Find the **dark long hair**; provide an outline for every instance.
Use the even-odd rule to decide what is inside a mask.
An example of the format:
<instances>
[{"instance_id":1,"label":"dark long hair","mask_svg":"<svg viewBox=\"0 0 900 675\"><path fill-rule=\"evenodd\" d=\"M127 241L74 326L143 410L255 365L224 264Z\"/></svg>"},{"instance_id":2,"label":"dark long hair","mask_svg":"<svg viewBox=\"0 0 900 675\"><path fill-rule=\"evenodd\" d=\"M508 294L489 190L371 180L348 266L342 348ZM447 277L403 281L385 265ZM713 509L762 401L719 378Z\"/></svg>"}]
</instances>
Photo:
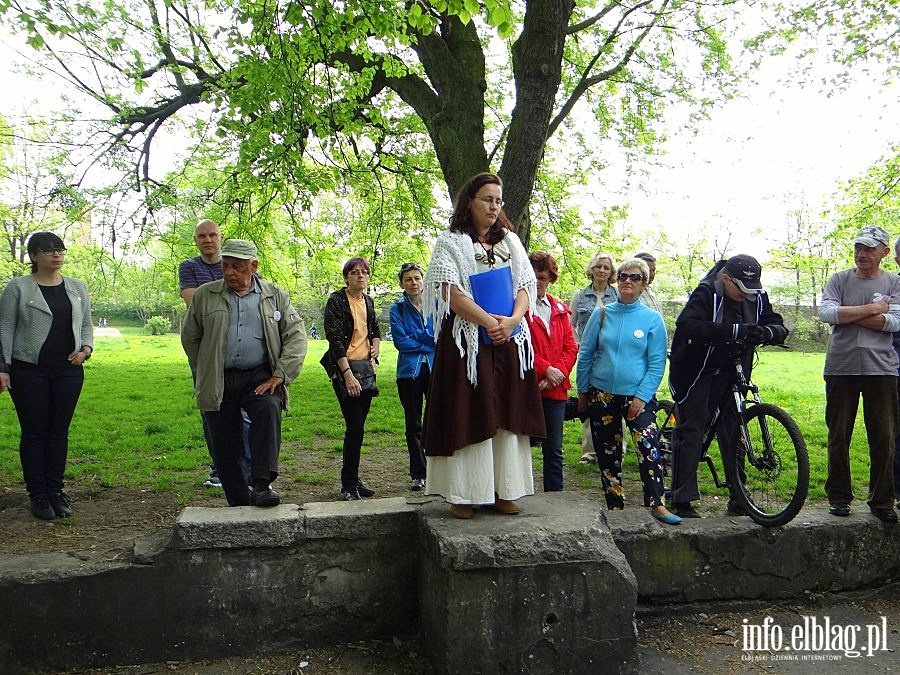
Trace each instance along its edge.
<instances>
[{"instance_id":1,"label":"dark long hair","mask_svg":"<svg viewBox=\"0 0 900 675\"><path fill-rule=\"evenodd\" d=\"M32 258L37 255L42 251L46 249L66 249L65 245L62 239L57 235L48 231L34 232L29 238L27 244L27 252L32 259L31 263L31 274L37 272L37 265Z\"/></svg>"},{"instance_id":2,"label":"dark long hair","mask_svg":"<svg viewBox=\"0 0 900 675\"><path fill-rule=\"evenodd\" d=\"M470 203L476 196L481 187L490 184L498 185L502 189L503 185L501 179L495 174L485 172L474 175L466 181L459 191L455 200L453 214L451 215L449 229L454 232L468 234L474 242L478 240L470 209ZM514 231L514 227L501 207L497 218L491 226L485 236L486 242L492 245L502 240L505 235L505 230Z\"/></svg>"}]
</instances>

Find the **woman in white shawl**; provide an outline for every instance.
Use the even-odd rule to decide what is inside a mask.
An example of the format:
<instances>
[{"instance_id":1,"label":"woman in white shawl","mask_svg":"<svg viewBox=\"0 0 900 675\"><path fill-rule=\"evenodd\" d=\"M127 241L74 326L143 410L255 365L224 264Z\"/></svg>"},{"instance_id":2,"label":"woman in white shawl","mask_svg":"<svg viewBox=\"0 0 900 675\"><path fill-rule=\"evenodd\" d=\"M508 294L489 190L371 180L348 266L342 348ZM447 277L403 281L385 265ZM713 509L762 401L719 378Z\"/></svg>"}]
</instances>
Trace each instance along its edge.
<instances>
[{"instance_id":1,"label":"woman in white shawl","mask_svg":"<svg viewBox=\"0 0 900 675\"><path fill-rule=\"evenodd\" d=\"M452 516L465 519L473 517L473 505L485 505L506 515L520 512L515 500L534 492L529 437L544 438L545 427L533 360L530 334L524 315L535 307L536 281L527 253L502 210L502 182L495 174L483 173L470 178L459 191L448 231L438 236L425 280L424 309L434 316L437 351L424 420L424 445L427 458L427 494L441 494L451 505ZM513 283L514 304L510 316L489 313L474 301L469 277L483 272L509 266Z\"/></svg>"}]
</instances>

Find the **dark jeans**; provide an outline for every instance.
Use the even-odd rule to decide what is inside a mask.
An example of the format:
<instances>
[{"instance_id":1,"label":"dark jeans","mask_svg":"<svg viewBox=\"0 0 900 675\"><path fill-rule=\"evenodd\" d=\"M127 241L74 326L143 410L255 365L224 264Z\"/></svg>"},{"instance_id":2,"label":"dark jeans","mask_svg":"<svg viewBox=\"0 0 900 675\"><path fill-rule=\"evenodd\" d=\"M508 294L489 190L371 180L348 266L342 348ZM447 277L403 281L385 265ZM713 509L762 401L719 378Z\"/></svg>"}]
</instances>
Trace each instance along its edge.
<instances>
[{"instance_id":1,"label":"dark jeans","mask_svg":"<svg viewBox=\"0 0 900 675\"><path fill-rule=\"evenodd\" d=\"M423 404L429 384L430 374L427 363L423 363L418 376L414 378L403 378L397 380L398 395L404 410L405 422L405 435L409 458L409 472L412 479L426 479L426 461L421 441Z\"/></svg>"},{"instance_id":2,"label":"dark jeans","mask_svg":"<svg viewBox=\"0 0 900 675\"><path fill-rule=\"evenodd\" d=\"M364 393L357 397L346 396L342 401L339 389L340 385L337 381L333 379L332 384L339 402L341 410L346 425L343 444L343 460L341 474L341 480L342 490L349 490L357 486L360 481L359 476L359 467L361 450L364 434L364 425L371 406L372 397Z\"/></svg>"},{"instance_id":3,"label":"dark jeans","mask_svg":"<svg viewBox=\"0 0 900 675\"><path fill-rule=\"evenodd\" d=\"M273 394L256 395L252 390L271 376L270 368L266 365L250 370L226 369L224 375L224 391L219 411L206 411L204 415L209 428L215 450L218 472L229 506L249 505L248 477L244 460L242 436L243 424L242 408L251 420L249 436L251 459L250 481L272 482L277 476L281 437L281 415L283 404L281 397Z\"/></svg>"},{"instance_id":4,"label":"dark jeans","mask_svg":"<svg viewBox=\"0 0 900 675\"><path fill-rule=\"evenodd\" d=\"M850 468L850 443L861 396L863 401L864 420L869 449L870 461L868 503L870 508L893 508L893 455L898 412L898 400L897 377L893 376L826 376L826 407L825 416L828 429L828 477L825 484L825 491L831 504L849 504L853 498Z\"/></svg>"},{"instance_id":5,"label":"dark jeans","mask_svg":"<svg viewBox=\"0 0 900 675\"><path fill-rule=\"evenodd\" d=\"M694 384L686 398L676 404L677 424L673 432L672 443L672 461L673 475L670 503L685 503L701 499L697 479L698 465L702 452L702 442L707 423L720 403L722 408L716 431L718 444L727 476L729 467L733 461L737 442L737 411L730 391L734 378L725 376L720 372L704 373ZM734 488L729 486L731 497L735 494Z\"/></svg>"},{"instance_id":6,"label":"dark jeans","mask_svg":"<svg viewBox=\"0 0 900 675\"><path fill-rule=\"evenodd\" d=\"M31 498L42 497L62 491L68 447L68 431L84 382L84 367L69 364L54 366L41 366L13 360L10 366L10 392L16 411L21 429L20 444L20 459L27 490Z\"/></svg>"},{"instance_id":7,"label":"dark jeans","mask_svg":"<svg viewBox=\"0 0 900 675\"><path fill-rule=\"evenodd\" d=\"M545 492L563 490L563 451L562 447L563 431L563 425L567 401L541 397L547 434L547 437L541 441L543 460L543 488Z\"/></svg>"}]
</instances>

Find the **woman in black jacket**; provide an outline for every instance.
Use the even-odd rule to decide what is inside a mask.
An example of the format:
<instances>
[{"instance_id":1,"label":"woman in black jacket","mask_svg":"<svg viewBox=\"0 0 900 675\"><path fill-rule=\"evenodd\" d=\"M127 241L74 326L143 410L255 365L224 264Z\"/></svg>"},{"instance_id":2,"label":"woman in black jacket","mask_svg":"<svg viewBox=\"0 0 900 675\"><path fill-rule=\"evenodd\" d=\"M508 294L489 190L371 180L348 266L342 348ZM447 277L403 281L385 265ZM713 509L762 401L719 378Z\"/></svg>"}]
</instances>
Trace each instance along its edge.
<instances>
[{"instance_id":1,"label":"woman in black jacket","mask_svg":"<svg viewBox=\"0 0 900 675\"><path fill-rule=\"evenodd\" d=\"M366 389L351 369L350 361L370 361L374 365L378 358L381 338L372 298L365 293L370 277L370 268L365 258L355 257L346 262L342 271L346 287L331 294L326 304L324 314L324 331L330 347L321 361L331 379L344 419L346 427L343 444L343 464L341 474L341 499L347 501L373 496L375 492L363 484L359 477L360 452L364 433L364 426L371 404L371 399L378 392Z\"/></svg>"}]
</instances>

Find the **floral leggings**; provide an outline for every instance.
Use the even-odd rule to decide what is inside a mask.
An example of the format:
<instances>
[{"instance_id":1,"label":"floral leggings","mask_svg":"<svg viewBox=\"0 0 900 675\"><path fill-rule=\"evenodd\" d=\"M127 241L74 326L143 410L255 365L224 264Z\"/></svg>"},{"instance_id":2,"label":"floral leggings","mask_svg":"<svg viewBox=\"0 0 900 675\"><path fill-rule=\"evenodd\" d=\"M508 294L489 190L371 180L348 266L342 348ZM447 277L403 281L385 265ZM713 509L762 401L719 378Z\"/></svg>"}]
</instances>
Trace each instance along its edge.
<instances>
[{"instance_id":1,"label":"floral leggings","mask_svg":"<svg viewBox=\"0 0 900 675\"><path fill-rule=\"evenodd\" d=\"M609 510L618 510L624 508L624 490L622 484L622 419L630 430L638 459L639 472L643 485L644 506L651 507L663 505L663 470L657 438L656 416L657 404L655 397L648 402L640 414L631 420L627 420L626 414L632 400L631 396L615 395L592 388L589 393L589 414L593 442L601 472L601 484Z\"/></svg>"}]
</instances>

